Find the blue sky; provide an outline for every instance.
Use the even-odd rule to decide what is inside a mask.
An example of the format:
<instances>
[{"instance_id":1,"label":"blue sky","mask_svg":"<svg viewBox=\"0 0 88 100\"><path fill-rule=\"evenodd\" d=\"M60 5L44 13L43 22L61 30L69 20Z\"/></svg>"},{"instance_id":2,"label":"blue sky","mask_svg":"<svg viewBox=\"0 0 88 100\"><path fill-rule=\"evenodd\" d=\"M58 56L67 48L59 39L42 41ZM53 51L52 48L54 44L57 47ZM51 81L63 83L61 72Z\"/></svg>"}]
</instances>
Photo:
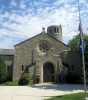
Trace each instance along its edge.
<instances>
[{"instance_id":1,"label":"blue sky","mask_svg":"<svg viewBox=\"0 0 88 100\"><path fill-rule=\"evenodd\" d=\"M68 43L69 39L70 39L75 35L79 33L78 31L79 21L78 3L78 1L76 0L0 0L0 48L9 49L13 49L16 44L21 42L38 34L42 32L42 27L45 27L45 31L47 32L47 28L48 26L57 25L62 25L63 42L66 44ZM80 5L81 15L82 26L84 33L88 33L88 0L78 0L80 1Z\"/></svg>"}]
</instances>

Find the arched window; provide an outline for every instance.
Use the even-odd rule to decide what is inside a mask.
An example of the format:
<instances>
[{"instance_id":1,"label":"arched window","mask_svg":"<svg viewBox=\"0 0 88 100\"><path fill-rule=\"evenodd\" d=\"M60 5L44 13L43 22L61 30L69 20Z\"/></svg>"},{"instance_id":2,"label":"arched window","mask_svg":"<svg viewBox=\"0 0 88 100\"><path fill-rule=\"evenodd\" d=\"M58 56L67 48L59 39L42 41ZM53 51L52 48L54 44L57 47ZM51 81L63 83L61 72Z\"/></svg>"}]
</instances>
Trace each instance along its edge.
<instances>
[{"instance_id":1,"label":"arched window","mask_svg":"<svg viewBox=\"0 0 88 100\"><path fill-rule=\"evenodd\" d=\"M55 34L56 32L56 27L55 29Z\"/></svg>"},{"instance_id":2,"label":"arched window","mask_svg":"<svg viewBox=\"0 0 88 100\"><path fill-rule=\"evenodd\" d=\"M57 28L57 33L59 33L59 28Z\"/></svg>"}]
</instances>

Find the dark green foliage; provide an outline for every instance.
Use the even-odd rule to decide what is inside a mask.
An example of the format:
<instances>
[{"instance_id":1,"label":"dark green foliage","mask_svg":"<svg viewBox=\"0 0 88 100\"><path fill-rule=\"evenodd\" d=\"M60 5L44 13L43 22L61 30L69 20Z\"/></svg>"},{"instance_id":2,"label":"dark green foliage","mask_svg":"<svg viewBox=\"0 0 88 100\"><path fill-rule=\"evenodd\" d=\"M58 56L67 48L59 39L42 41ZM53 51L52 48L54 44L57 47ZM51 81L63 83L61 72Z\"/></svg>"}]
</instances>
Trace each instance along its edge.
<instances>
[{"instance_id":1,"label":"dark green foliage","mask_svg":"<svg viewBox=\"0 0 88 100\"><path fill-rule=\"evenodd\" d=\"M40 80L40 76L38 74L36 77L36 81L38 84Z\"/></svg>"},{"instance_id":2,"label":"dark green foliage","mask_svg":"<svg viewBox=\"0 0 88 100\"><path fill-rule=\"evenodd\" d=\"M79 83L80 78L78 74L76 73L69 73L66 75L66 79L67 83L69 83L74 84Z\"/></svg>"},{"instance_id":3,"label":"dark green foliage","mask_svg":"<svg viewBox=\"0 0 88 100\"><path fill-rule=\"evenodd\" d=\"M6 79L6 74L7 76L6 71L6 66L4 62L3 58L0 57L0 83L3 83Z\"/></svg>"},{"instance_id":4,"label":"dark green foliage","mask_svg":"<svg viewBox=\"0 0 88 100\"><path fill-rule=\"evenodd\" d=\"M20 85L25 85L29 84L29 83L31 79L30 75L26 73L24 73L21 78L19 82Z\"/></svg>"},{"instance_id":5,"label":"dark green foliage","mask_svg":"<svg viewBox=\"0 0 88 100\"><path fill-rule=\"evenodd\" d=\"M17 86L19 84L16 82L6 81L8 82L4 83L4 85L9 86Z\"/></svg>"},{"instance_id":6,"label":"dark green foliage","mask_svg":"<svg viewBox=\"0 0 88 100\"><path fill-rule=\"evenodd\" d=\"M37 74L36 78L40 78L39 74L38 76Z\"/></svg>"},{"instance_id":7,"label":"dark green foliage","mask_svg":"<svg viewBox=\"0 0 88 100\"><path fill-rule=\"evenodd\" d=\"M12 77L8 76L6 77L6 81L8 81L12 82Z\"/></svg>"},{"instance_id":8,"label":"dark green foliage","mask_svg":"<svg viewBox=\"0 0 88 100\"><path fill-rule=\"evenodd\" d=\"M69 41L67 45L72 49L70 50L78 50L79 48L79 35L75 35L77 36L73 36L73 38L69 40Z\"/></svg>"},{"instance_id":9,"label":"dark green foliage","mask_svg":"<svg viewBox=\"0 0 88 100\"><path fill-rule=\"evenodd\" d=\"M18 83L16 82L7 81L7 82L0 84L0 86L18 86Z\"/></svg>"},{"instance_id":10,"label":"dark green foliage","mask_svg":"<svg viewBox=\"0 0 88 100\"><path fill-rule=\"evenodd\" d=\"M79 34L75 36L74 35L72 39L70 39L67 45L72 48L70 49L73 50L79 50L79 45L80 35ZM88 35L86 34L84 34L84 38L83 39L85 48L85 52L88 52Z\"/></svg>"}]
</instances>

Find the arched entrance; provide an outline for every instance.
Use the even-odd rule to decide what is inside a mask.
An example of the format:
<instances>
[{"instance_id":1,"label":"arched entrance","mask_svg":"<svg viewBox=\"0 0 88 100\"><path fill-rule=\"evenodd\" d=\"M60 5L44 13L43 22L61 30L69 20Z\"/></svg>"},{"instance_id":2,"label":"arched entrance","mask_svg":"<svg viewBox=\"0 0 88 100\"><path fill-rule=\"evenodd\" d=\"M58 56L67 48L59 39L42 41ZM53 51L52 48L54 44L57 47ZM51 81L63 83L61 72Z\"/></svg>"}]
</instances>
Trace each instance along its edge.
<instances>
[{"instance_id":1,"label":"arched entrance","mask_svg":"<svg viewBox=\"0 0 88 100\"><path fill-rule=\"evenodd\" d=\"M43 82L54 82L54 65L52 63L48 62L44 64L43 69Z\"/></svg>"}]
</instances>

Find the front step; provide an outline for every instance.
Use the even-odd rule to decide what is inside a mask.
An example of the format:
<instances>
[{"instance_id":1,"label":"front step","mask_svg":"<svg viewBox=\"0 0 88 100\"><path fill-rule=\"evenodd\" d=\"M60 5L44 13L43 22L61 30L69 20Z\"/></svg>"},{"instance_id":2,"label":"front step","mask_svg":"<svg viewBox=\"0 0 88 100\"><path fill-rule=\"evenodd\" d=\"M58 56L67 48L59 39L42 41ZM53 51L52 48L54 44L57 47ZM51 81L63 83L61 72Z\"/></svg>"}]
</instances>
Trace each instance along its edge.
<instances>
[{"instance_id":1,"label":"front step","mask_svg":"<svg viewBox=\"0 0 88 100\"><path fill-rule=\"evenodd\" d=\"M50 85L54 85L56 83L54 82L46 82L48 83L43 83L35 84L35 86L39 86Z\"/></svg>"}]
</instances>

